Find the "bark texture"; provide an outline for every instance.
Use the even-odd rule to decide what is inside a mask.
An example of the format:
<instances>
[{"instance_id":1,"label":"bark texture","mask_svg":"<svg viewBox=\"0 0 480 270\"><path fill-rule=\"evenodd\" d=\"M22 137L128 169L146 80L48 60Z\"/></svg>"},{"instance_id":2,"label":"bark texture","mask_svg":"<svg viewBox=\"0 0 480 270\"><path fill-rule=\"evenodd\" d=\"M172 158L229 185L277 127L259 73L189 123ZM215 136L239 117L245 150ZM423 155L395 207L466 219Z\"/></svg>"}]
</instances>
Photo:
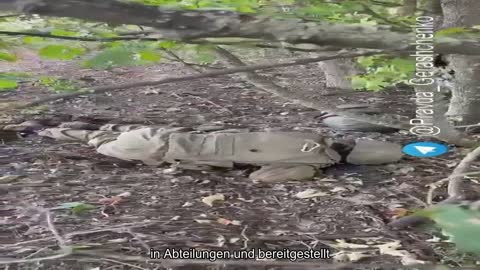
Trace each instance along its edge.
<instances>
[{"instance_id":1,"label":"bark texture","mask_svg":"<svg viewBox=\"0 0 480 270\"><path fill-rule=\"evenodd\" d=\"M301 43L309 43L324 46L328 45L343 48L358 48L400 50L406 52L414 50L414 34L395 32L383 26L344 25L323 22L317 23L294 18L280 19L238 13L229 11L211 10L175 10L109 0L5 0L1 0L0 9L4 10L58 17L67 17L107 23L112 25L127 24L148 26L157 29L157 38L188 40L205 37L230 37L259 38L265 40L284 41L296 44ZM453 53L461 53L467 55L480 55L480 43L478 39L466 38L438 38L435 43L437 52L446 54ZM474 0L466 0L464 4L466 11L472 13L478 5ZM466 15L465 21L473 17Z\"/></svg>"},{"instance_id":2,"label":"bark texture","mask_svg":"<svg viewBox=\"0 0 480 270\"><path fill-rule=\"evenodd\" d=\"M325 74L326 80L326 84L327 88L334 88L342 90L351 90L352 86L350 77L358 74L362 71L354 59L336 59L331 61L320 62L319 65Z\"/></svg>"},{"instance_id":3,"label":"bark texture","mask_svg":"<svg viewBox=\"0 0 480 270\"><path fill-rule=\"evenodd\" d=\"M463 125L467 125L480 123L480 56L474 56L474 57L455 54L448 57L453 69L455 70L455 86L452 92L452 96L449 108L447 114L448 119L455 124ZM480 1L476 0L443 0L442 5L444 17L443 28L454 27L470 27L476 25L480 25Z\"/></svg>"}]
</instances>

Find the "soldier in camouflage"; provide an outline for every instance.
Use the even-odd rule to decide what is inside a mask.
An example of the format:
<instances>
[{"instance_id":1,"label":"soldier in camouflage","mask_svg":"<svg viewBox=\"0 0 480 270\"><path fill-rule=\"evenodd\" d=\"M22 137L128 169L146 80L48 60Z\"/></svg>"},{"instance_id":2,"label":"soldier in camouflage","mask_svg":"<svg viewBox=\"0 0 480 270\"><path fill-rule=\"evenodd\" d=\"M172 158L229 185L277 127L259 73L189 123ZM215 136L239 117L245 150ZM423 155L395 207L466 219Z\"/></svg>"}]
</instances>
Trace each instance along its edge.
<instances>
[{"instance_id":1,"label":"soldier in camouflage","mask_svg":"<svg viewBox=\"0 0 480 270\"><path fill-rule=\"evenodd\" d=\"M212 132L203 132L188 128L154 127L135 125L122 125L108 124L103 126L98 130L86 130L61 127L46 129L38 132L39 135L65 141L80 141L96 148L97 153L125 160L136 160L148 165L158 166L164 163L170 163L177 167L189 169L205 169L217 167L232 168L239 163L262 167L250 175L251 180L269 182L312 179L319 168L327 167L340 162L365 165L395 162L402 158L401 146L391 143L364 139L349 143L335 141L315 133L291 132L250 132L243 130L223 130Z\"/></svg>"}]
</instances>

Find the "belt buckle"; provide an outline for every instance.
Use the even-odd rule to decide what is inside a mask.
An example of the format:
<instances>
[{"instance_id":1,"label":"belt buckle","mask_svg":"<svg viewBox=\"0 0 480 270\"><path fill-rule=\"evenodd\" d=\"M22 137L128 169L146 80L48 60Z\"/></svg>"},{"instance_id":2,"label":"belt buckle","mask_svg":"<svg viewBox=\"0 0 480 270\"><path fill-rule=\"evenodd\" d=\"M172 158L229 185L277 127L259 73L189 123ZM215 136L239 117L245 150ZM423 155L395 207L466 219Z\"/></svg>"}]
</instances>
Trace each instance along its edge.
<instances>
[{"instance_id":1,"label":"belt buckle","mask_svg":"<svg viewBox=\"0 0 480 270\"><path fill-rule=\"evenodd\" d=\"M311 152L316 149L322 146L321 145L321 144L312 140L305 140L305 142L301 149L301 153L302 152L306 153ZM309 147L310 146L312 147Z\"/></svg>"}]
</instances>

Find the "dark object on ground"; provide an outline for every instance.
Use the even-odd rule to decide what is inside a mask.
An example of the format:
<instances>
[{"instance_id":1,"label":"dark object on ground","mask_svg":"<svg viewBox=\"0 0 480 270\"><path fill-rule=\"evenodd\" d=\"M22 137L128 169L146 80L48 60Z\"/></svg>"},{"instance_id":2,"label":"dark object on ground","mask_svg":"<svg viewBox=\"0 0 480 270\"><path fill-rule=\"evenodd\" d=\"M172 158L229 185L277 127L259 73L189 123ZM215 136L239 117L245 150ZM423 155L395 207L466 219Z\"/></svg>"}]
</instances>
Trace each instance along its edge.
<instances>
[{"instance_id":1,"label":"dark object on ground","mask_svg":"<svg viewBox=\"0 0 480 270\"><path fill-rule=\"evenodd\" d=\"M325 125L333 129L341 131L369 132L377 132L386 133L395 132L399 129L388 127L382 126L360 121L346 117L328 113L325 113L318 117Z\"/></svg>"}]
</instances>

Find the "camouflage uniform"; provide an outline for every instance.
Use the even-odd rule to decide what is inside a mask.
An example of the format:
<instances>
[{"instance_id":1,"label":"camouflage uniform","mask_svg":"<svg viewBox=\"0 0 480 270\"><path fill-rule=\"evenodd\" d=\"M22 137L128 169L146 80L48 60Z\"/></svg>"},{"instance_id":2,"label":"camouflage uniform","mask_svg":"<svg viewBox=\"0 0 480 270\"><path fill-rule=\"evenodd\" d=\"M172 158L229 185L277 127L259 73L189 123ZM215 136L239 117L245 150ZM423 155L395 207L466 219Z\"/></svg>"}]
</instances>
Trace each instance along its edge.
<instances>
[{"instance_id":1,"label":"camouflage uniform","mask_svg":"<svg viewBox=\"0 0 480 270\"><path fill-rule=\"evenodd\" d=\"M203 133L186 128L154 127L131 125L116 125L108 124L95 131L87 130L78 130L67 128L51 128L40 131L39 135L45 136L60 140L77 141L85 142L94 147L101 154L125 160L137 160L149 165L159 165L165 162L184 168L232 167L236 164L245 164L262 166L261 170L255 172L250 176L253 180L262 181L274 181L311 179L318 168L326 167L340 162L342 158L339 152L332 148L333 141L318 134L297 132L236 132L222 131ZM372 152L375 156L363 163L367 164L385 163L391 161ZM398 150L399 146L387 143L379 142L394 148Z\"/></svg>"}]
</instances>

